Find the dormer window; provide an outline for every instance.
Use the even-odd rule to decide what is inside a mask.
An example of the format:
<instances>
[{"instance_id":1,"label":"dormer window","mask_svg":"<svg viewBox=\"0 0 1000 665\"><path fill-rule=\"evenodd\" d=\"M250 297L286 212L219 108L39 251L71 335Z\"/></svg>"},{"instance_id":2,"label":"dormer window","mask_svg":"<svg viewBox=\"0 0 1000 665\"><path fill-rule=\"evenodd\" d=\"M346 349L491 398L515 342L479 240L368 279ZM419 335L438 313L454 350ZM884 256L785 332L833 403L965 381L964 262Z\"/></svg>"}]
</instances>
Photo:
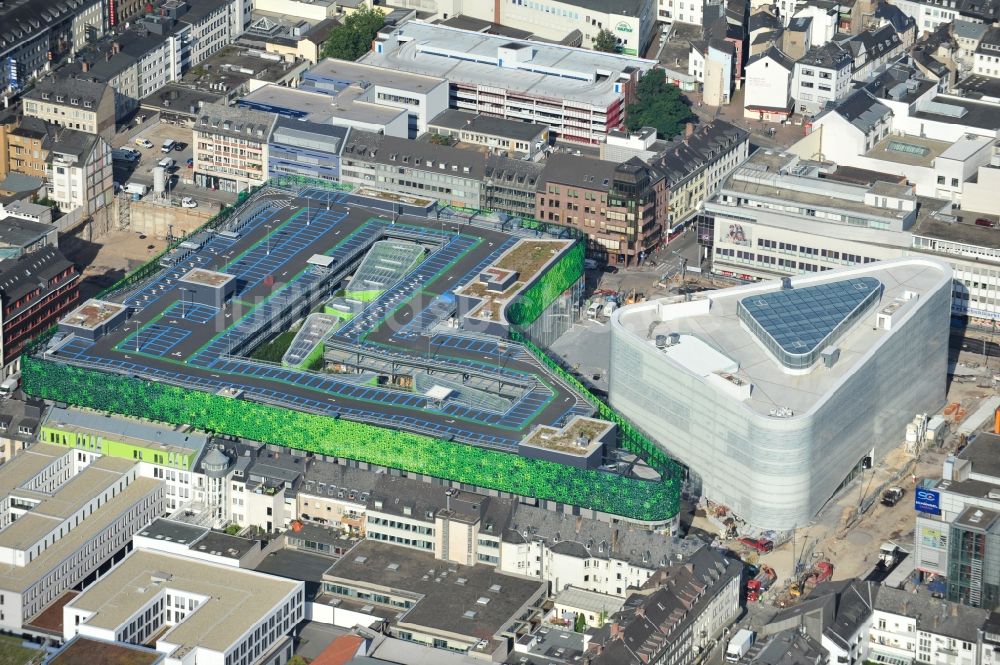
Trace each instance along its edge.
<instances>
[{"instance_id":1,"label":"dormer window","mask_svg":"<svg viewBox=\"0 0 1000 665\"><path fill-rule=\"evenodd\" d=\"M47 101L50 100L50 93L46 92L43 92L41 95L42 99Z\"/></svg>"},{"instance_id":2,"label":"dormer window","mask_svg":"<svg viewBox=\"0 0 1000 665\"><path fill-rule=\"evenodd\" d=\"M62 95L57 95L56 98L56 102L61 103L65 101L65 97Z\"/></svg>"},{"instance_id":3,"label":"dormer window","mask_svg":"<svg viewBox=\"0 0 1000 665\"><path fill-rule=\"evenodd\" d=\"M74 97L69 101L74 105L79 105L79 99Z\"/></svg>"},{"instance_id":4,"label":"dormer window","mask_svg":"<svg viewBox=\"0 0 1000 665\"><path fill-rule=\"evenodd\" d=\"M93 105L92 101L88 100L85 100L84 103L84 107L90 109L88 108L92 108Z\"/></svg>"}]
</instances>

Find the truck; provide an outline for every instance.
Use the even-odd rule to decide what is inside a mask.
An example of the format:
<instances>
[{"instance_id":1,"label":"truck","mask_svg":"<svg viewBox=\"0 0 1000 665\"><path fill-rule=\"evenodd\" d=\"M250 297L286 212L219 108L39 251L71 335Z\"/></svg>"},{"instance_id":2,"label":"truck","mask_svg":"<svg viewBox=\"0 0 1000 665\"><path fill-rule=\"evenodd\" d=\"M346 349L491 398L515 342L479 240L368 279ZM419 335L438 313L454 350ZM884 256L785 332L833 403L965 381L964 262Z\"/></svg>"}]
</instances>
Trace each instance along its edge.
<instances>
[{"instance_id":1,"label":"truck","mask_svg":"<svg viewBox=\"0 0 1000 665\"><path fill-rule=\"evenodd\" d=\"M767 553L773 551L773 543L771 540L764 538L758 538L742 537L737 540L742 544L761 553Z\"/></svg>"},{"instance_id":2,"label":"truck","mask_svg":"<svg viewBox=\"0 0 1000 665\"><path fill-rule=\"evenodd\" d=\"M881 499L881 503L886 506L891 507L895 506L900 501L906 492L902 487L895 486L889 488L884 491Z\"/></svg>"},{"instance_id":3,"label":"truck","mask_svg":"<svg viewBox=\"0 0 1000 665\"><path fill-rule=\"evenodd\" d=\"M885 542L880 546L879 553L879 564L886 570L890 570L902 560L904 554L899 546L892 542Z\"/></svg>"},{"instance_id":4,"label":"truck","mask_svg":"<svg viewBox=\"0 0 1000 665\"><path fill-rule=\"evenodd\" d=\"M124 188L126 193L140 196L144 196L147 192L149 188L145 185L140 183L127 183Z\"/></svg>"},{"instance_id":5,"label":"truck","mask_svg":"<svg viewBox=\"0 0 1000 665\"><path fill-rule=\"evenodd\" d=\"M175 166L176 162L173 158L164 158L158 161L156 165L166 169L170 169Z\"/></svg>"},{"instance_id":6,"label":"truck","mask_svg":"<svg viewBox=\"0 0 1000 665\"><path fill-rule=\"evenodd\" d=\"M14 374L3 381L0 385L0 399L6 399L11 397L19 384L20 378L20 374Z\"/></svg>"},{"instance_id":7,"label":"truck","mask_svg":"<svg viewBox=\"0 0 1000 665\"><path fill-rule=\"evenodd\" d=\"M760 600L764 594L778 578L773 568L765 565L762 565L756 575L748 580L746 590L746 600L749 602L756 602Z\"/></svg>"},{"instance_id":8,"label":"truck","mask_svg":"<svg viewBox=\"0 0 1000 665\"><path fill-rule=\"evenodd\" d=\"M753 631L746 629L740 629L730 641L726 648L725 659L728 662L738 662L745 656L754 643L755 635Z\"/></svg>"},{"instance_id":9,"label":"truck","mask_svg":"<svg viewBox=\"0 0 1000 665\"><path fill-rule=\"evenodd\" d=\"M796 598L812 590L815 586L832 578L834 567L832 563L828 561L819 561L796 582L792 584L789 590L790 597Z\"/></svg>"}]
</instances>

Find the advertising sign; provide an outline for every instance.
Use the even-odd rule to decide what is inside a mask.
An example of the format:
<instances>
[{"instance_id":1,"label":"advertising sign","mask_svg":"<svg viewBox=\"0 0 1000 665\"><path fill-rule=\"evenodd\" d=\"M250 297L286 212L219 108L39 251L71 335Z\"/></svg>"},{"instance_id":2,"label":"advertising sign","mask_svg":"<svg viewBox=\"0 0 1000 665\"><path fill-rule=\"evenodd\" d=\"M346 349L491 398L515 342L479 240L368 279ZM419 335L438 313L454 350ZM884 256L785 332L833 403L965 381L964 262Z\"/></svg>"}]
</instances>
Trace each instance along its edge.
<instances>
[{"instance_id":1,"label":"advertising sign","mask_svg":"<svg viewBox=\"0 0 1000 665\"><path fill-rule=\"evenodd\" d=\"M920 512L937 515L941 515L940 504L940 495L937 490L926 488L918 488L915 493L915 509Z\"/></svg>"}]
</instances>

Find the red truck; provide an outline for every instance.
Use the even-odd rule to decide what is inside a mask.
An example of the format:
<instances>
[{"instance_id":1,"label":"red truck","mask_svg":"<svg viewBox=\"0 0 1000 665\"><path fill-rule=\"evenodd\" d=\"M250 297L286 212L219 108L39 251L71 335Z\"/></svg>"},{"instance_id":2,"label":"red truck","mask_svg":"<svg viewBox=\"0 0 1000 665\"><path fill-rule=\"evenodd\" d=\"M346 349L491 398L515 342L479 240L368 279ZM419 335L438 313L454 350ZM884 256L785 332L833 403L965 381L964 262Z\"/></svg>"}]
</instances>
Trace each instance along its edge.
<instances>
[{"instance_id":1,"label":"red truck","mask_svg":"<svg viewBox=\"0 0 1000 665\"><path fill-rule=\"evenodd\" d=\"M777 578L774 569L768 566L762 566L756 576L747 582L746 595L747 602L754 602L759 601L765 592L767 591Z\"/></svg>"},{"instance_id":2,"label":"red truck","mask_svg":"<svg viewBox=\"0 0 1000 665\"><path fill-rule=\"evenodd\" d=\"M742 537L738 539L740 543L760 553L767 553L773 551L773 541L763 538L756 538Z\"/></svg>"}]
</instances>

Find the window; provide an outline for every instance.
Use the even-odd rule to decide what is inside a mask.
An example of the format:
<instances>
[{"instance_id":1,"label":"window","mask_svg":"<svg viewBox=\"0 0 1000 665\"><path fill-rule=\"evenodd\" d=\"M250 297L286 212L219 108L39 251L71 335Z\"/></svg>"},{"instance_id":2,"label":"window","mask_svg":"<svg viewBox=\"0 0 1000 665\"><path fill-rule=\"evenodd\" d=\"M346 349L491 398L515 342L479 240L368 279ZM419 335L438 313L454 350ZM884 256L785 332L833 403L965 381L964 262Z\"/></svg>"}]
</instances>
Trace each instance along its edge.
<instances>
[{"instance_id":1,"label":"window","mask_svg":"<svg viewBox=\"0 0 1000 665\"><path fill-rule=\"evenodd\" d=\"M937 184L942 185L946 184L945 183L945 177L943 176L938 176L937 179Z\"/></svg>"}]
</instances>

